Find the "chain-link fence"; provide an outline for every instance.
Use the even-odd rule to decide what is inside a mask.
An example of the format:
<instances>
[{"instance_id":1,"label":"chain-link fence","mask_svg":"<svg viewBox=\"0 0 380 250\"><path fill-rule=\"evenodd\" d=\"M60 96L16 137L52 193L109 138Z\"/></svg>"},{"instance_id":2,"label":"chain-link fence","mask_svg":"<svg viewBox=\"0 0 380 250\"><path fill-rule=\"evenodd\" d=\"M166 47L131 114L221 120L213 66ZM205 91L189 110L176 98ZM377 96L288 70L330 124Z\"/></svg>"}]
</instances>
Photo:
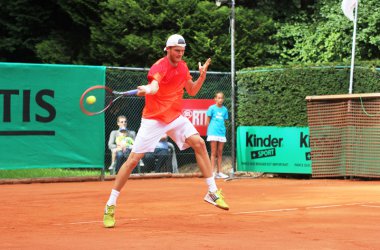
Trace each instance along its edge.
<instances>
[{"instance_id":1,"label":"chain-link fence","mask_svg":"<svg viewBox=\"0 0 380 250\"><path fill-rule=\"evenodd\" d=\"M185 92L184 99L213 99L216 92L221 91L225 94L225 100L224 104L229 111L229 119L226 124L227 132L227 142L225 145L223 153L223 162L222 167L224 172L232 168L231 153L231 112L231 74L224 72L209 72L207 74L207 78L202 88L195 97L190 97ZM137 132L140 126L142 112L144 105L144 97L126 97L118 100L105 114L105 133L106 137L105 154L105 165L107 169L111 162L111 152L108 147L109 136L112 130L118 129L117 121L117 117L121 115L126 116L128 123L127 128ZM117 91L123 91L136 88L136 87L147 83L147 73L149 69L144 68L116 67L108 67L106 74L106 85L111 88ZM161 172L172 172L189 173L199 171L196 165L195 155L192 149L180 151L173 141L168 141L174 145L172 153L170 150L170 160L166 161L165 166L161 168ZM142 173L150 173L155 171L154 165L141 163L135 171ZM192 78L197 79L200 73L196 71L191 71ZM207 148L210 154L210 146L207 142Z\"/></svg>"}]
</instances>

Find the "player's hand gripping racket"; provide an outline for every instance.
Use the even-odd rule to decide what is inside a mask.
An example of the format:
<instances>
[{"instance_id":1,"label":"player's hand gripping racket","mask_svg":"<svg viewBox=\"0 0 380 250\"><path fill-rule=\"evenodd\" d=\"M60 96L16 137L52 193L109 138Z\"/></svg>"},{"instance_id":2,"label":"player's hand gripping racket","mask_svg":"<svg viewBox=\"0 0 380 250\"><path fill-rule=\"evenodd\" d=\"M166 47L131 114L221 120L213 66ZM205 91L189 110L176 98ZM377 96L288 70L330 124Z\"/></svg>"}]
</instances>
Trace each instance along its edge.
<instances>
[{"instance_id":1,"label":"player's hand gripping racket","mask_svg":"<svg viewBox=\"0 0 380 250\"><path fill-rule=\"evenodd\" d=\"M80 99L80 107L83 113L90 116L96 115L102 113L108 109L116 100L124 96L129 96L138 94L138 89L122 92L115 91L108 87L99 85L88 88L83 94Z\"/></svg>"}]
</instances>

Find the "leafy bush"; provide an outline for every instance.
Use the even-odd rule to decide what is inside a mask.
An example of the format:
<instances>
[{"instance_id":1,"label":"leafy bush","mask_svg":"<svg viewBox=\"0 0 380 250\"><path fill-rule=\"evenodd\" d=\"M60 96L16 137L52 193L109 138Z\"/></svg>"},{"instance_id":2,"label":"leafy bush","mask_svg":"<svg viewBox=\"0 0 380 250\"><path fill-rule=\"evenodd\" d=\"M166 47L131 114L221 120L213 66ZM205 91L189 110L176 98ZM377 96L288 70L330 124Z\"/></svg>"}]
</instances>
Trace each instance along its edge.
<instances>
[{"instance_id":1,"label":"leafy bush","mask_svg":"<svg viewBox=\"0 0 380 250\"><path fill-rule=\"evenodd\" d=\"M349 67L330 66L306 67L288 66L290 67L277 68L273 67L267 68L253 68L238 72L237 79L237 126L307 126L307 114L305 96L319 95L348 94L349 84L349 77L350 71ZM367 61L366 66L356 67L354 72L353 93L368 93L377 92L379 88L380 69L372 68Z\"/></svg>"}]
</instances>

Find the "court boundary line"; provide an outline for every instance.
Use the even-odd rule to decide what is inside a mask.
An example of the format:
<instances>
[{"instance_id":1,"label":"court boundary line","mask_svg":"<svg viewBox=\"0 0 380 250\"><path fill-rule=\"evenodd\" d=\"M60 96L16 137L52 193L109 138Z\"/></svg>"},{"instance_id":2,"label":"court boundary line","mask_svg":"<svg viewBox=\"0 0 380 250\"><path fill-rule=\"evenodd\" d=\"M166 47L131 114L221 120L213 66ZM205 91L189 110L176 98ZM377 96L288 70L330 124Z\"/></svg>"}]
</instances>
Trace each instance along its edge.
<instances>
[{"instance_id":1,"label":"court boundary line","mask_svg":"<svg viewBox=\"0 0 380 250\"><path fill-rule=\"evenodd\" d=\"M75 222L63 223L59 223L51 224L54 226L60 226L75 225L88 224L92 224L103 223L103 220L95 220L93 221L85 221ZM120 218L122 219L117 219L117 222L124 221L140 221L149 220L146 218Z\"/></svg>"},{"instance_id":2,"label":"court boundary line","mask_svg":"<svg viewBox=\"0 0 380 250\"><path fill-rule=\"evenodd\" d=\"M354 206L374 208L380 208L380 206L374 205L367 205L369 204L378 203L376 202L358 202L356 203L335 204L325 205L320 205L303 207L289 208L270 209L266 210L256 210L252 211L234 212L223 215L238 215L257 214L277 212L282 212L301 211L311 209L321 209L336 208L340 208ZM77 222L59 223L51 224L54 226L81 225L82 224L92 224L103 223L103 220L96 220L94 221L81 221ZM116 220L117 222L124 221L144 221L149 219L147 218L121 218ZM204 217L219 216L219 213L212 213L208 214L200 214L197 216Z\"/></svg>"},{"instance_id":3,"label":"court boundary line","mask_svg":"<svg viewBox=\"0 0 380 250\"><path fill-rule=\"evenodd\" d=\"M360 205L363 207L378 208L380 208L380 204L379 206L373 205Z\"/></svg>"}]
</instances>

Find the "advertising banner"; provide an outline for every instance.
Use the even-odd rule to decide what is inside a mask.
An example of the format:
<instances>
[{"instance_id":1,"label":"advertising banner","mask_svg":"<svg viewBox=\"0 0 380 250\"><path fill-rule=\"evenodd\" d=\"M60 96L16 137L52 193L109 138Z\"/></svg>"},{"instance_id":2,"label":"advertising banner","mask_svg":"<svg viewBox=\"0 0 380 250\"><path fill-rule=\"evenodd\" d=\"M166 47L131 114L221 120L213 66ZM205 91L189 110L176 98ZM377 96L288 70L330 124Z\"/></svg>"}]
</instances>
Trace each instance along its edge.
<instances>
[{"instance_id":1,"label":"advertising banner","mask_svg":"<svg viewBox=\"0 0 380 250\"><path fill-rule=\"evenodd\" d=\"M102 168L104 164L104 115L88 117L82 113L79 106L79 100L84 90L93 85L105 85L105 67L62 65L29 64L15 63L0 63L0 142L2 146L0 153L0 169L45 168Z\"/></svg>"},{"instance_id":2,"label":"advertising banner","mask_svg":"<svg viewBox=\"0 0 380 250\"><path fill-rule=\"evenodd\" d=\"M262 126L242 126L237 128L237 155L238 171L266 172L267 173L286 173L307 174L311 174L311 160L309 140L309 131L308 127L284 127Z\"/></svg>"},{"instance_id":3,"label":"advertising banner","mask_svg":"<svg viewBox=\"0 0 380 250\"><path fill-rule=\"evenodd\" d=\"M206 117L208 116L206 114L208 109L211 105L215 104L215 100L213 99L184 99L183 102L183 115L189 119L198 131L202 137L207 135Z\"/></svg>"}]
</instances>

